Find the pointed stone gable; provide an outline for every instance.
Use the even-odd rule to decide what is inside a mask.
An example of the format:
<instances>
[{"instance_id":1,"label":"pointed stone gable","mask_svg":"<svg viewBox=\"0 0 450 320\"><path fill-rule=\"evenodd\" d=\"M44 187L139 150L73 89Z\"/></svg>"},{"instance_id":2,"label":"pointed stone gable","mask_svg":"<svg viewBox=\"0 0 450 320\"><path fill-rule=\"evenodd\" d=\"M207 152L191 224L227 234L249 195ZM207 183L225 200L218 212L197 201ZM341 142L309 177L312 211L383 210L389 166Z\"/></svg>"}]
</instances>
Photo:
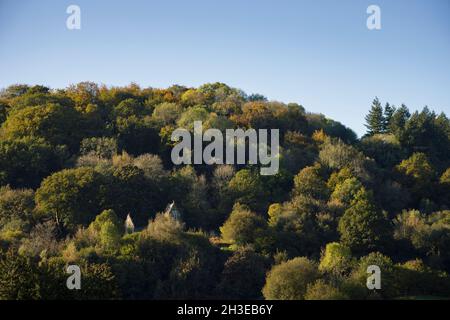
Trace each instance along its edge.
<instances>
[{"instance_id":1,"label":"pointed stone gable","mask_svg":"<svg viewBox=\"0 0 450 320\"><path fill-rule=\"evenodd\" d=\"M169 215L176 220L180 221L181 219L181 213L176 206L174 201L171 202L173 203L168 204L167 208L166 206L165 214Z\"/></svg>"},{"instance_id":2,"label":"pointed stone gable","mask_svg":"<svg viewBox=\"0 0 450 320\"><path fill-rule=\"evenodd\" d=\"M134 232L135 231L135 227L130 215L129 213L125 221L125 232L126 234L130 234Z\"/></svg>"}]
</instances>

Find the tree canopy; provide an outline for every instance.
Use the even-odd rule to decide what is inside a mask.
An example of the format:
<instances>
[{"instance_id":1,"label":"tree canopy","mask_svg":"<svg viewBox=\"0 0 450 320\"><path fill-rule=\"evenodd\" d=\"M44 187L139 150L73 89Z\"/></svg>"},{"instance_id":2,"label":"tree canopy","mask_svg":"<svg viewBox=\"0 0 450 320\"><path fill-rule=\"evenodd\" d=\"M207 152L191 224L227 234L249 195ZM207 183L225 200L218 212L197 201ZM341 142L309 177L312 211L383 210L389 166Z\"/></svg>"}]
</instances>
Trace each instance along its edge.
<instances>
[{"instance_id":1,"label":"tree canopy","mask_svg":"<svg viewBox=\"0 0 450 320\"><path fill-rule=\"evenodd\" d=\"M63 89L17 84L0 90L0 299L338 299L409 298L418 296L450 298L450 121L444 113L438 114L428 108L412 112L405 105L395 106L375 98L366 117L367 134L359 139L350 128L321 114L309 112L301 104L272 101L260 94L249 94L222 83L209 83L196 88L176 85L166 88L142 88L135 84L119 87L109 87L91 82L82 82ZM195 120L202 120L204 129L280 129L280 167L277 175L263 176L256 164L176 165L171 161L171 132L180 127L191 130ZM70 291L65 286L65 268L70 264L77 264L83 273L82 290ZM368 265L378 265L383 275L383 290L369 290L366 285Z\"/></svg>"}]
</instances>

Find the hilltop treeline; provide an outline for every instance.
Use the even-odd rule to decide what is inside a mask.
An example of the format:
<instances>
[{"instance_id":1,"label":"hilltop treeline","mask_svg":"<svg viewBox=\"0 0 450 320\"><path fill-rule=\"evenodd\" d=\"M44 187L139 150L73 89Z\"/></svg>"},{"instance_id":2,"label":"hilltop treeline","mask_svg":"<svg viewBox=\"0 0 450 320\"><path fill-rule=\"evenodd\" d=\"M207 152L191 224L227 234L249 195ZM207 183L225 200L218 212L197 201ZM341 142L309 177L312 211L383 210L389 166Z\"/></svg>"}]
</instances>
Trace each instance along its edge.
<instances>
[{"instance_id":1,"label":"hilltop treeline","mask_svg":"<svg viewBox=\"0 0 450 320\"><path fill-rule=\"evenodd\" d=\"M13 85L0 92L0 299L173 299L177 298L276 299L350 299L415 297L419 296L450 297L450 120L443 114L436 114L427 108L412 114L405 105L397 107L374 100L366 118L367 134L359 140L352 130L322 115L308 112L300 104L269 101L259 93L250 95L221 83L206 84L198 88L173 86L166 89L142 88L134 84L124 87L107 87L85 82L62 89L53 90L44 86ZM235 128L280 129L280 171L274 176L261 176L256 165L173 166L170 157L172 147L171 134L177 127L190 128L195 120L202 120L204 128ZM82 273L82 289L67 290L65 267L71 264L79 265ZM378 264L382 273L382 289L373 291L366 289L366 267ZM180 215L179 220L163 211L173 200ZM124 222L129 213L136 228L126 230Z\"/></svg>"}]
</instances>

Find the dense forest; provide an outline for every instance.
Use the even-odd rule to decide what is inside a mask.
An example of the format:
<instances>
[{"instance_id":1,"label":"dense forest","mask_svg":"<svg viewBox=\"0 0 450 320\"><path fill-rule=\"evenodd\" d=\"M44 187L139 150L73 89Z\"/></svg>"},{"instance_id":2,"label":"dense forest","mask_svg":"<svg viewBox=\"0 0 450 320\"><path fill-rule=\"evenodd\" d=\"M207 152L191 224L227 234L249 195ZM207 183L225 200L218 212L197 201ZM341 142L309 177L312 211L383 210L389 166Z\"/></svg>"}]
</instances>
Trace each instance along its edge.
<instances>
[{"instance_id":1,"label":"dense forest","mask_svg":"<svg viewBox=\"0 0 450 320\"><path fill-rule=\"evenodd\" d=\"M427 108L412 113L406 105L396 106L374 99L366 117L367 134L360 138L349 128L320 114L308 112L299 104L270 101L260 94L250 95L221 83L206 84L195 89L176 85L166 89L142 88L134 84L124 87L110 87L84 82L62 89L53 89L43 86L13 85L0 91L0 299L402 299L450 297L450 122L445 114L437 114ZM206 128L280 129L280 171L274 176L261 176L257 165L207 165L173 166L170 155L174 144L170 134L177 128L191 128L194 120L201 120ZM82 285L80 291L66 288L67 265L77 265L81 267ZM370 291L366 286L368 265L377 265L381 268L382 289Z\"/></svg>"}]
</instances>

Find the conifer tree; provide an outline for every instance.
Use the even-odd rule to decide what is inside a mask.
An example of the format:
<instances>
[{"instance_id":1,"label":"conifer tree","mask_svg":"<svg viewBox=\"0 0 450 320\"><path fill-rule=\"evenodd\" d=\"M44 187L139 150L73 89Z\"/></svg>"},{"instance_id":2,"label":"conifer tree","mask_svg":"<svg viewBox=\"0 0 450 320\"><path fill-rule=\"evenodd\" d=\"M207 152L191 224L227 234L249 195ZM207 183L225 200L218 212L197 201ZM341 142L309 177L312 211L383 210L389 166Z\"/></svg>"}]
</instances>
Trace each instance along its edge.
<instances>
[{"instance_id":1,"label":"conifer tree","mask_svg":"<svg viewBox=\"0 0 450 320\"><path fill-rule=\"evenodd\" d=\"M403 130L407 121L410 117L411 116L409 110L406 105L402 104L400 108L396 109L391 118L389 122L389 132L390 132L397 135L399 132Z\"/></svg>"},{"instance_id":2,"label":"conifer tree","mask_svg":"<svg viewBox=\"0 0 450 320\"><path fill-rule=\"evenodd\" d=\"M395 106L393 106L388 103L386 103L384 110L384 122L383 131L386 133L390 133L390 124L393 116L396 110Z\"/></svg>"},{"instance_id":3,"label":"conifer tree","mask_svg":"<svg viewBox=\"0 0 450 320\"><path fill-rule=\"evenodd\" d=\"M383 131L384 126L384 122L383 109L380 102L379 101L376 97L373 101L371 109L368 114L365 118L366 122L366 125L365 125L368 129L368 135L372 135L382 133Z\"/></svg>"}]
</instances>

